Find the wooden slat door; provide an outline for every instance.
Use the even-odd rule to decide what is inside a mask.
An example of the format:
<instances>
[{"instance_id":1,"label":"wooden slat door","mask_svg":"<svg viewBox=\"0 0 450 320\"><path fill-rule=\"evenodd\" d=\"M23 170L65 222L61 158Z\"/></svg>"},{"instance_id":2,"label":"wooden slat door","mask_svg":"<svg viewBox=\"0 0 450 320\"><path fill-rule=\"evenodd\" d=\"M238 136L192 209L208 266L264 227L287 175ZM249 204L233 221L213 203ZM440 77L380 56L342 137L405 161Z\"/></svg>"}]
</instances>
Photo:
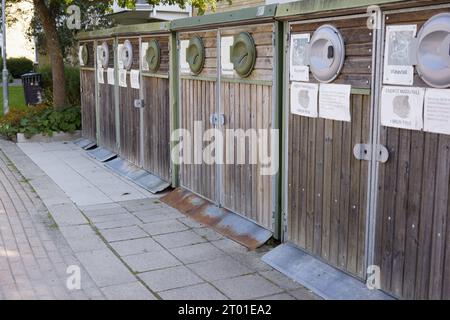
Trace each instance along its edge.
<instances>
[{"instance_id":1,"label":"wooden slat door","mask_svg":"<svg viewBox=\"0 0 450 320\"><path fill-rule=\"evenodd\" d=\"M107 68L114 68L114 39L107 39L105 40L98 40L98 45L101 45L104 41L108 44L109 50L109 58L108 67L104 68L104 84L99 83L98 88L99 92L98 96L99 108L99 145L113 152L117 152L116 130L115 107L115 86L107 83Z\"/></svg>"},{"instance_id":2,"label":"wooden slat door","mask_svg":"<svg viewBox=\"0 0 450 320\"><path fill-rule=\"evenodd\" d=\"M380 144L386 146L389 151L389 159L387 163L379 165L375 251L375 264L381 268L381 283L382 289L398 297L408 299L450 299L450 136L445 135L385 127L380 126ZM421 10L408 12L396 12L385 17L386 26L402 24L417 24L419 30L425 21L434 15L443 12L450 12L449 8L434 10L423 8ZM428 87L416 74L413 87Z\"/></svg>"},{"instance_id":3,"label":"wooden slat door","mask_svg":"<svg viewBox=\"0 0 450 320\"><path fill-rule=\"evenodd\" d=\"M95 63L95 59L96 57L94 49L94 44L93 40L88 42L80 42L80 46L86 43L88 50L88 62L86 66L80 68L80 80L82 120L82 136L92 141L97 141L96 132L97 132L96 123L95 82L96 82Z\"/></svg>"},{"instance_id":4,"label":"wooden slat door","mask_svg":"<svg viewBox=\"0 0 450 320\"><path fill-rule=\"evenodd\" d=\"M361 279L365 279L366 253L366 229L370 162L356 159L353 154L353 149L356 144L370 144L372 140L370 122L372 110L371 105L371 96L366 94L351 94L351 123L318 118L309 118L289 113L288 119L287 172L288 191L286 207L287 218L287 240L334 266ZM354 88L371 89L372 51L373 34L371 30L360 27L366 25L366 17L348 17L341 20L319 22L291 24L291 35L297 33L312 33L321 25L329 23L338 28L344 37L346 48L346 58L342 72L333 83L350 84ZM309 82L316 82L311 73Z\"/></svg>"},{"instance_id":5,"label":"wooden slat door","mask_svg":"<svg viewBox=\"0 0 450 320\"><path fill-rule=\"evenodd\" d=\"M215 127L210 121L211 115L217 112L216 94L217 72L217 31L213 30L212 31L190 32L184 32L179 34L179 40L189 40L192 36L197 35L202 38L205 48L206 57L205 61L204 68L198 76L180 74L180 128L184 129L191 133L192 140L190 145L193 147L194 130L194 123L200 124L200 128L204 131ZM194 164L194 149L191 149L192 156L190 160L191 164L184 162L180 164L180 182L181 186L212 201L217 204L216 181L216 164L205 164L201 154L198 155L200 163ZM210 142L204 142L203 147L207 146ZM183 150L183 156L187 156L186 150Z\"/></svg>"},{"instance_id":6,"label":"wooden slat door","mask_svg":"<svg viewBox=\"0 0 450 320\"><path fill-rule=\"evenodd\" d=\"M259 142L250 140L251 135L249 130L256 130L255 133L259 134L261 129L269 131L269 138L273 122L273 99L272 82L274 73L273 40L274 24L268 24L222 29L220 33L222 38L237 35L241 32L249 32L255 41L257 58L254 70L247 78L242 79L237 74L231 75L221 75L220 113L224 115L225 120L221 130L225 139L224 158L225 163L222 167L220 191L221 197L220 202L222 206L251 220L270 230L273 230L272 219L272 175L262 175L262 165L257 157L257 163L250 163L251 151L252 147L255 146L256 158L260 150ZM228 130L238 133L246 134L245 150L238 150L238 139L233 136L226 136ZM233 150L227 150L227 138L234 139ZM245 151L243 161L239 161L241 151ZM270 149L270 138L268 144L268 149ZM269 150L273 153L278 151Z\"/></svg>"},{"instance_id":7,"label":"wooden slat door","mask_svg":"<svg viewBox=\"0 0 450 320\"><path fill-rule=\"evenodd\" d=\"M161 52L161 61L159 69L155 73L143 72L142 77L143 81L142 86L144 102L143 115L143 134L144 138L143 161L143 168L155 175L166 181L170 181L170 120L169 89L169 37L165 35L157 36L143 37L141 42L148 42L152 40L157 40L159 44Z\"/></svg>"},{"instance_id":8,"label":"wooden slat door","mask_svg":"<svg viewBox=\"0 0 450 320\"><path fill-rule=\"evenodd\" d=\"M127 87L119 87L119 98L120 132L120 148L119 155L123 158L140 167L140 132L141 128L140 121L140 109L134 107L134 100L140 98L140 90L138 89L131 88L130 76L130 72L128 72L127 79ZM139 42L139 38L128 38L132 44L133 48L133 61L131 69L135 69L139 70L139 59L140 55ZM119 43L123 43L127 38L119 39Z\"/></svg>"}]
</instances>

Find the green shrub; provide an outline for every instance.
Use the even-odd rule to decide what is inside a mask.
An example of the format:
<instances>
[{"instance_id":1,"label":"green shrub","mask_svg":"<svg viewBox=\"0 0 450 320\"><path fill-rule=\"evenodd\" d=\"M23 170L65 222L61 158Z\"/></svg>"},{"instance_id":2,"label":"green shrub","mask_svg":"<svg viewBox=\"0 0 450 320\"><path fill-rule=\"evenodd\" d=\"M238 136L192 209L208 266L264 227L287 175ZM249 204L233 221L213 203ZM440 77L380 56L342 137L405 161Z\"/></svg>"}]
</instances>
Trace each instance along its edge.
<instances>
[{"instance_id":1,"label":"green shrub","mask_svg":"<svg viewBox=\"0 0 450 320\"><path fill-rule=\"evenodd\" d=\"M80 83L79 68L65 65L65 69L66 83L66 88L67 102L69 106L78 106L81 104L80 95ZM39 67L38 72L42 74L43 90L44 98L47 103L51 105L53 103L52 82L52 73L51 66L47 65Z\"/></svg>"},{"instance_id":2,"label":"green shrub","mask_svg":"<svg viewBox=\"0 0 450 320\"><path fill-rule=\"evenodd\" d=\"M23 57L18 57L20 58L8 58L7 61L7 67L10 74L13 78L20 78L23 74L34 71L33 70L33 61L27 58ZM2 69L3 67L3 62L1 58L0 60L0 65Z\"/></svg>"},{"instance_id":3,"label":"green shrub","mask_svg":"<svg viewBox=\"0 0 450 320\"><path fill-rule=\"evenodd\" d=\"M56 110L46 105L39 105L23 110L12 110L4 117L0 119L0 135L10 139L14 138L17 133L22 133L28 138L29 138L36 134L42 134L51 136L55 132L73 132L81 128L81 113L79 107L70 107L60 110Z\"/></svg>"}]
</instances>

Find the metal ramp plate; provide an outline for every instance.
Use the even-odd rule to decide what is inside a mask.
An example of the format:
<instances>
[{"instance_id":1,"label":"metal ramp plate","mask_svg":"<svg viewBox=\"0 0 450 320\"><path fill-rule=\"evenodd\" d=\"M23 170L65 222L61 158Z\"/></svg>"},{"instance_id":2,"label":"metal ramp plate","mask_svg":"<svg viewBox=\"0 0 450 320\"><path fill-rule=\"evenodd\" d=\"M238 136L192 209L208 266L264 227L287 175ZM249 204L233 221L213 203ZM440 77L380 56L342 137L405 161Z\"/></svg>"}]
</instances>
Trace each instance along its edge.
<instances>
[{"instance_id":1,"label":"metal ramp plate","mask_svg":"<svg viewBox=\"0 0 450 320\"><path fill-rule=\"evenodd\" d=\"M280 245L263 256L262 260L271 266L304 286L323 298L333 300L392 300L392 297L378 290L369 290L364 283L339 270L334 268L301 250L290 243Z\"/></svg>"},{"instance_id":2,"label":"metal ramp plate","mask_svg":"<svg viewBox=\"0 0 450 320\"><path fill-rule=\"evenodd\" d=\"M96 143L88 139L84 138L82 138L75 140L73 143L81 148L84 148L82 149L87 150L97 145L96 144Z\"/></svg>"},{"instance_id":3,"label":"metal ramp plate","mask_svg":"<svg viewBox=\"0 0 450 320\"><path fill-rule=\"evenodd\" d=\"M255 249L261 246L271 238L273 234L272 232L243 217L228 210L220 207L191 192L181 188L177 189L162 197L160 200L177 209L201 224L207 225L216 231L245 246L250 249Z\"/></svg>"},{"instance_id":4,"label":"metal ramp plate","mask_svg":"<svg viewBox=\"0 0 450 320\"><path fill-rule=\"evenodd\" d=\"M117 155L108 150L101 147L97 147L97 148L91 150L87 152L88 155L102 162L105 162L112 159L116 157Z\"/></svg>"},{"instance_id":5,"label":"metal ramp plate","mask_svg":"<svg viewBox=\"0 0 450 320\"><path fill-rule=\"evenodd\" d=\"M140 168L125 160L117 157L109 161L105 162L105 166L109 168L119 174L129 179L140 186L152 193L157 193L162 191L169 187L171 184L153 175L145 170Z\"/></svg>"}]
</instances>

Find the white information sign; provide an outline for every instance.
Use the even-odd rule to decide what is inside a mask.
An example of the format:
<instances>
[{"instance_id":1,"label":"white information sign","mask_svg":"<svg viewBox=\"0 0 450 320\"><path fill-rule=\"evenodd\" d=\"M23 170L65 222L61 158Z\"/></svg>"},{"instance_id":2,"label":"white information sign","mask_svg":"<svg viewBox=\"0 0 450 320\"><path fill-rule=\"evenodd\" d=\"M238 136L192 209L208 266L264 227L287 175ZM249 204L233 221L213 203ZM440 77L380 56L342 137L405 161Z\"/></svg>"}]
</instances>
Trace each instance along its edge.
<instances>
[{"instance_id":1,"label":"white information sign","mask_svg":"<svg viewBox=\"0 0 450 320\"><path fill-rule=\"evenodd\" d=\"M119 86L122 87L127 87L127 71L124 69L119 69Z\"/></svg>"},{"instance_id":2,"label":"white information sign","mask_svg":"<svg viewBox=\"0 0 450 320\"><path fill-rule=\"evenodd\" d=\"M383 126L415 130L423 130L423 109L425 88L403 87L398 87L384 86L382 91L381 108L381 123Z\"/></svg>"},{"instance_id":3,"label":"white information sign","mask_svg":"<svg viewBox=\"0 0 450 320\"><path fill-rule=\"evenodd\" d=\"M411 44L417 33L417 25L393 25L386 27L386 35L384 72L383 79L384 84L405 85L413 85L414 73L414 68L411 61Z\"/></svg>"},{"instance_id":4,"label":"white information sign","mask_svg":"<svg viewBox=\"0 0 450 320\"><path fill-rule=\"evenodd\" d=\"M141 60L142 70L145 71L149 71L149 66L147 62L146 56L147 50L149 46L149 43L147 42L143 42L141 45Z\"/></svg>"},{"instance_id":5,"label":"white information sign","mask_svg":"<svg viewBox=\"0 0 450 320\"><path fill-rule=\"evenodd\" d=\"M291 95L290 99L291 103L291 113L297 115L315 118L318 117L318 98L319 84L308 83L294 82L291 85Z\"/></svg>"},{"instance_id":6,"label":"white information sign","mask_svg":"<svg viewBox=\"0 0 450 320\"><path fill-rule=\"evenodd\" d=\"M307 61L307 51L310 40L310 34L294 34L291 36L290 51L290 77L291 81L309 81L309 67Z\"/></svg>"},{"instance_id":7,"label":"white information sign","mask_svg":"<svg viewBox=\"0 0 450 320\"><path fill-rule=\"evenodd\" d=\"M103 54L102 46L97 46L97 51L96 49L97 56L96 54L97 58L97 66L101 66L102 64L102 52Z\"/></svg>"},{"instance_id":8,"label":"white information sign","mask_svg":"<svg viewBox=\"0 0 450 320\"><path fill-rule=\"evenodd\" d=\"M109 85L114 85L115 83L114 68L108 68L107 71L107 81Z\"/></svg>"},{"instance_id":9,"label":"white information sign","mask_svg":"<svg viewBox=\"0 0 450 320\"><path fill-rule=\"evenodd\" d=\"M450 89L427 89L425 94L424 117L424 130L428 132L450 135Z\"/></svg>"},{"instance_id":10,"label":"white information sign","mask_svg":"<svg viewBox=\"0 0 450 320\"><path fill-rule=\"evenodd\" d=\"M189 45L189 40L184 40L180 41L180 53L179 51L180 59L180 72L183 73L190 73L190 68L188 62L187 63L186 51Z\"/></svg>"},{"instance_id":11,"label":"white information sign","mask_svg":"<svg viewBox=\"0 0 450 320\"><path fill-rule=\"evenodd\" d=\"M131 88L138 89L140 88L140 74L139 70L136 70L134 69L130 71L130 80Z\"/></svg>"},{"instance_id":12,"label":"white information sign","mask_svg":"<svg viewBox=\"0 0 450 320\"><path fill-rule=\"evenodd\" d=\"M333 84L320 84L319 91L319 117L327 119L340 121L344 121L351 122L350 103L351 85Z\"/></svg>"},{"instance_id":13,"label":"white information sign","mask_svg":"<svg viewBox=\"0 0 450 320\"><path fill-rule=\"evenodd\" d=\"M230 53L230 49L233 44L234 40L234 37L230 36L226 37L222 37L220 41L221 41L221 71L223 75L233 75L234 73L234 66L232 62L231 61Z\"/></svg>"},{"instance_id":14,"label":"white information sign","mask_svg":"<svg viewBox=\"0 0 450 320\"><path fill-rule=\"evenodd\" d=\"M103 84L104 84L104 69L102 67L98 67L97 70L97 77L98 83Z\"/></svg>"}]
</instances>

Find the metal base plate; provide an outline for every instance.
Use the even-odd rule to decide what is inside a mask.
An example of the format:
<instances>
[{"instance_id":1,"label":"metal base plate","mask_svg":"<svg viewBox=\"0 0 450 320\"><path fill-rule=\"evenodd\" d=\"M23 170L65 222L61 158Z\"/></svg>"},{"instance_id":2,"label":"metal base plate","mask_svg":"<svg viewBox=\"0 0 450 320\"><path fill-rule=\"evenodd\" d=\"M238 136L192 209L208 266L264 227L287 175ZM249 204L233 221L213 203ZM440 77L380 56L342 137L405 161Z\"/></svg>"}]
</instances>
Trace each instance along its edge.
<instances>
[{"instance_id":1,"label":"metal base plate","mask_svg":"<svg viewBox=\"0 0 450 320\"><path fill-rule=\"evenodd\" d=\"M364 283L339 270L334 268L301 250L290 243L286 243L279 246L263 256L262 260L271 266L304 286L323 298L333 300L392 300L392 297L378 290L369 290Z\"/></svg>"},{"instance_id":2,"label":"metal base plate","mask_svg":"<svg viewBox=\"0 0 450 320\"><path fill-rule=\"evenodd\" d=\"M162 191L169 187L171 184L150 173L145 170L140 168L125 160L117 157L105 163L105 167L106 166L114 171L119 174L129 179L140 186L152 193L157 193Z\"/></svg>"},{"instance_id":3,"label":"metal base plate","mask_svg":"<svg viewBox=\"0 0 450 320\"><path fill-rule=\"evenodd\" d=\"M91 150L87 152L88 155L102 162L105 162L112 159L116 157L117 155L108 150L101 147L97 147L97 148Z\"/></svg>"},{"instance_id":4,"label":"metal base plate","mask_svg":"<svg viewBox=\"0 0 450 320\"><path fill-rule=\"evenodd\" d=\"M255 249L261 246L271 238L273 234L272 232L243 217L228 210L217 206L209 201L182 188L178 188L161 198L161 201L177 209L198 222L213 228L214 230L251 249Z\"/></svg>"},{"instance_id":5,"label":"metal base plate","mask_svg":"<svg viewBox=\"0 0 450 320\"><path fill-rule=\"evenodd\" d=\"M84 138L82 138L75 140L73 143L81 148L84 148L82 149L87 150L97 145L96 144L96 143L88 139Z\"/></svg>"}]
</instances>

